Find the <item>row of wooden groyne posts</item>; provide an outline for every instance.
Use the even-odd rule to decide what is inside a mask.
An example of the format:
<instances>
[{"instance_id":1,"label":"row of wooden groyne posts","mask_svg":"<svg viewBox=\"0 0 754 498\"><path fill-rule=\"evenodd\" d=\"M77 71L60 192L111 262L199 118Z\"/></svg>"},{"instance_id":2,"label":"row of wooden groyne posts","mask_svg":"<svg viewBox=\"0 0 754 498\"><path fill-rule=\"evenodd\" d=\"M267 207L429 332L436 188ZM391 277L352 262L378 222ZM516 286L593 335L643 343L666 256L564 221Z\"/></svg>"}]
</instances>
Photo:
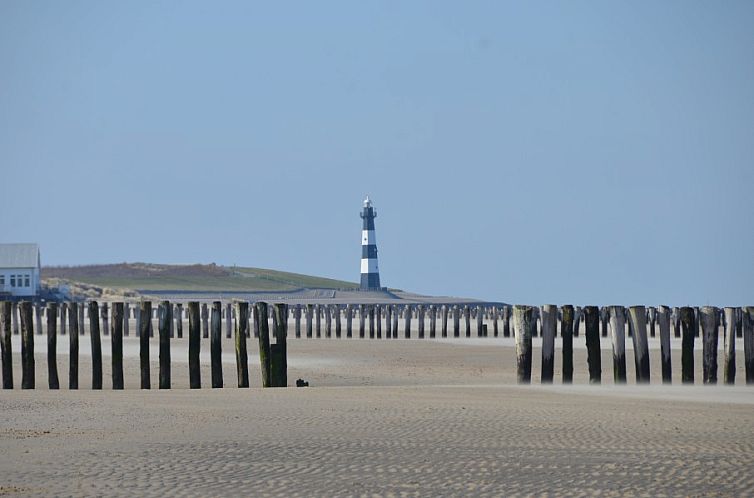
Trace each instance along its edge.
<instances>
[{"instance_id":1,"label":"row of wooden groyne posts","mask_svg":"<svg viewBox=\"0 0 754 498\"><path fill-rule=\"evenodd\" d=\"M153 309L151 300L136 302L50 302L43 305L30 302L0 302L0 321L3 385L5 389L13 388L11 334L21 335L22 389L35 388L34 329L40 334L46 324L49 389L59 389L56 354L58 329L63 336L69 327L69 388L78 389L78 336L84 334L88 318L91 341L93 389L102 389L102 359L100 331L112 338L112 381L114 389L123 389L123 337L129 335L129 320L132 315L136 322L135 335L140 338L141 388L150 389L149 339L154 336L153 319L157 319L159 340L159 388L171 388L170 339L183 337L183 319L188 318L190 388L201 388L199 356L201 337L210 338L212 388L223 387L221 360L221 342L224 322L226 338L235 337L238 387L249 387L247 340L253 334L258 341L263 387L287 387L287 354L288 318L294 318L296 339L302 337L302 317L307 338L322 337L322 322L324 318L324 337L342 337L341 321L345 317L347 338L353 337L353 320L358 318L358 338L382 339L384 318L384 339L412 338L412 319L416 318L418 338L449 337L448 324L452 325L452 337L472 337L472 318L477 337L488 337L486 319L492 322L492 336L515 337L518 382L531 383L532 357L532 337L542 336L541 382L552 383L554 375L555 338L559 329L562 340L562 379L565 384L573 381L573 337L577 337L583 321L590 383L599 383L602 375L600 337L612 337L613 374L615 383L626 383L625 330L632 339L637 383L648 383L650 379L648 336L653 337L659 332L663 383L672 382L670 337L682 337L681 358L682 383L694 383L694 338L702 337L703 380L705 384L717 384L719 329L723 328L723 382L735 384L735 338L743 336L746 384L754 384L754 307L648 307L548 305L538 306L519 305L347 304L268 304L264 302L200 302L176 303L162 301ZM399 335L399 318L403 320L403 333ZM270 319L272 323L274 344L270 340Z\"/></svg>"}]
</instances>

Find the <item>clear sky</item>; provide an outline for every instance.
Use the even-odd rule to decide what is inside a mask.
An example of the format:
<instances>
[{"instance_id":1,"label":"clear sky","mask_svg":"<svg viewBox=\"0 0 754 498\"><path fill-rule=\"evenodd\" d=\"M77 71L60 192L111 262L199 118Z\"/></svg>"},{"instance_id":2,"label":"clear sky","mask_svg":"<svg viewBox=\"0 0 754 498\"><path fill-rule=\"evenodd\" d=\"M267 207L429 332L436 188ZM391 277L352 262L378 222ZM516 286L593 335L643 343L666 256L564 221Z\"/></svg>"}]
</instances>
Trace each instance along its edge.
<instances>
[{"instance_id":1,"label":"clear sky","mask_svg":"<svg viewBox=\"0 0 754 498\"><path fill-rule=\"evenodd\" d=\"M359 281L362 198L369 193L377 209L376 229L382 284L423 293L466 296L520 303L754 305L754 1L368 2L102 2L4 0L0 2L0 242L40 242L44 265L137 261L168 263L210 262L265 267Z\"/></svg>"}]
</instances>

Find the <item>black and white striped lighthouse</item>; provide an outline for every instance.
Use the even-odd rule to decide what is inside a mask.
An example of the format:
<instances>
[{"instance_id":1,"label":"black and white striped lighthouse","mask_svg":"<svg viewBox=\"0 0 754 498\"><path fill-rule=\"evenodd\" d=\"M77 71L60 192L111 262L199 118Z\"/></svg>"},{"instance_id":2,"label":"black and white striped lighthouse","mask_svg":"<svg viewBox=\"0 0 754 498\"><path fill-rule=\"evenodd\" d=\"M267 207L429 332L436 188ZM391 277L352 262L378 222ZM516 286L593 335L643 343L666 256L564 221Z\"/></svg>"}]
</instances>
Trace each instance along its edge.
<instances>
[{"instance_id":1,"label":"black and white striped lighthouse","mask_svg":"<svg viewBox=\"0 0 754 498\"><path fill-rule=\"evenodd\" d=\"M380 283L375 232L374 218L376 217L376 211L373 207L368 195L363 204L363 210L360 216L363 220L362 239L361 280L360 286L361 290L380 289Z\"/></svg>"}]
</instances>

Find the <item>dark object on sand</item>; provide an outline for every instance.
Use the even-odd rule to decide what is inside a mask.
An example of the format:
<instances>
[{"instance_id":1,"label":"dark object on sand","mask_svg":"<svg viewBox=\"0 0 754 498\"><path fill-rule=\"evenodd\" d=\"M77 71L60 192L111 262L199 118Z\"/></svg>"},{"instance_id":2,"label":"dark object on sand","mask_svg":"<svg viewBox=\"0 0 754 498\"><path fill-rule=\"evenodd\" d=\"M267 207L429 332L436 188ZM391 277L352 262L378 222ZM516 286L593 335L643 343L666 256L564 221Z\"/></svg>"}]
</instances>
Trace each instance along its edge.
<instances>
[{"instance_id":1,"label":"dark object on sand","mask_svg":"<svg viewBox=\"0 0 754 498\"><path fill-rule=\"evenodd\" d=\"M308 387L309 385L310 384L306 381L303 381L305 380L299 378L296 382L296 387Z\"/></svg>"}]
</instances>

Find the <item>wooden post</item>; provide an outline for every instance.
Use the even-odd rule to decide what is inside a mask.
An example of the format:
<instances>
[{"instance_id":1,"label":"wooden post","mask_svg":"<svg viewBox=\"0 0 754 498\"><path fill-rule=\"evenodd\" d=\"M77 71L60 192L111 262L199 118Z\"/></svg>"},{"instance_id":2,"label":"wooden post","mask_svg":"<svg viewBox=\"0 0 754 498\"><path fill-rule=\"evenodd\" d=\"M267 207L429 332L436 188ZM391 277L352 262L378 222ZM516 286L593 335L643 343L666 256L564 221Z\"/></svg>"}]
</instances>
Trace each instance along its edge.
<instances>
[{"instance_id":1,"label":"wooden post","mask_svg":"<svg viewBox=\"0 0 754 498\"><path fill-rule=\"evenodd\" d=\"M392 305L388 304L389 305L385 305L385 338L389 340L392 336Z\"/></svg>"},{"instance_id":2,"label":"wooden post","mask_svg":"<svg viewBox=\"0 0 754 498\"><path fill-rule=\"evenodd\" d=\"M574 313L574 322L573 337L578 337L580 332L580 324L584 317L584 311L581 306L576 306Z\"/></svg>"},{"instance_id":3,"label":"wooden post","mask_svg":"<svg viewBox=\"0 0 754 498\"><path fill-rule=\"evenodd\" d=\"M425 313L424 305L420 304L417 307L418 332L418 339L424 339Z\"/></svg>"},{"instance_id":4,"label":"wooden post","mask_svg":"<svg viewBox=\"0 0 754 498\"><path fill-rule=\"evenodd\" d=\"M301 335L301 306L302 305L298 304L295 307L294 311L295 329L295 337L300 339Z\"/></svg>"},{"instance_id":5,"label":"wooden post","mask_svg":"<svg viewBox=\"0 0 754 498\"><path fill-rule=\"evenodd\" d=\"M375 311L376 333L376 338L381 340L382 336L382 325L381 327L382 319L382 311L381 313L382 306L378 304L379 305L375 305Z\"/></svg>"},{"instance_id":6,"label":"wooden post","mask_svg":"<svg viewBox=\"0 0 754 498\"><path fill-rule=\"evenodd\" d=\"M604 306L600 308L601 333L601 337L608 337L609 316L609 312L607 307Z\"/></svg>"},{"instance_id":7,"label":"wooden post","mask_svg":"<svg viewBox=\"0 0 754 498\"><path fill-rule=\"evenodd\" d=\"M448 328L448 306L444 304L441 307L441 338L447 338Z\"/></svg>"},{"instance_id":8,"label":"wooden post","mask_svg":"<svg viewBox=\"0 0 754 498\"><path fill-rule=\"evenodd\" d=\"M321 338L321 308L319 304L314 305L315 319L315 325L316 323L315 332L316 338ZM363 338L363 333L362 336Z\"/></svg>"},{"instance_id":9,"label":"wooden post","mask_svg":"<svg viewBox=\"0 0 754 498\"><path fill-rule=\"evenodd\" d=\"M59 381L57 367L57 332L58 304L54 302L47 303L46 313L47 325L47 352L48 374L48 386L50 390L59 389Z\"/></svg>"},{"instance_id":10,"label":"wooden post","mask_svg":"<svg viewBox=\"0 0 754 498\"><path fill-rule=\"evenodd\" d=\"M3 389L13 389L12 347L12 326L11 322L12 304L6 300L0 303L0 332L0 341L2 365L3 385Z\"/></svg>"},{"instance_id":11,"label":"wooden post","mask_svg":"<svg viewBox=\"0 0 754 498\"><path fill-rule=\"evenodd\" d=\"M399 331L398 330L398 319L399 313L397 305L389 305L389 314L391 322L390 330L392 339L397 339Z\"/></svg>"},{"instance_id":12,"label":"wooden post","mask_svg":"<svg viewBox=\"0 0 754 498\"><path fill-rule=\"evenodd\" d=\"M723 311L724 337L724 384L735 384L736 365L735 358L735 347L738 312L738 308L729 307L725 307Z\"/></svg>"},{"instance_id":13,"label":"wooden post","mask_svg":"<svg viewBox=\"0 0 754 498\"><path fill-rule=\"evenodd\" d=\"M510 337L510 320L511 310L508 305L504 305L502 309L503 321L503 337Z\"/></svg>"},{"instance_id":14,"label":"wooden post","mask_svg":"<svg viewBox=\"0 0 754 498\"><path fill-rule=\"evenodd\" d=\"M453 317L453 337L456 338L460 337L460 309L457 305L453 305L452 309Z\"/></svg>"},{"instance_id":15,"label":"wooden post","mask_svg":"<svg viewBox=\"0 0 754 498\"><path fill-rule=\"evenodd\" d=\"M151 302L142 300L140 304L138 322L139 320L140 355L140 382L141 389L151 389L150 372L150 361L149 344L151 324L152 309Z\"/></svg>"},{"instance_id":16,"label":"wooden post","mask_svg":"<svg viewBox=\"0 0 754 498\"><path fill-rule=\"evenodd\" d=\"M85 335L85 319L84 317L85 313L85 309L86 307L84 303L81 303L78 308L78 318L79 326L78 324L79 333L81 336Z\"/></svg>"},{"instance_id":17,"label":"wooden post","mask_svg":"<svg viewBox=\"0 0 754 498\"><path fill-rule=\"evenodd\" d=\"M306 304L306 338L312 338L312 328L313 308L313 304Z\"/></svg>"},{"instance_id":18,"label":"wooden post","mask_svg":"<svg viewBox=\"0 0 754 498\"><path fill-rule=\"evenodd\" d=\"M41 320L43 312L43 308L41 304L33 304L34 312L36 332L37 335L42 335L43 331L42 320Z\"/></svg>"},{"instance_id":19,"label":"wooden post","mask_svg":"<svg viewBox=\"0 0 754 498\"><path fill-rule=\"evenodd\" d=\"M645 306L631 306L629 309L629 319L633 333L632 337L634 353L636 376L636 383L650 383L650 368L647 335L647 312Z\"/></svg>"},{"instance_id":20,"label":"wooden post","mask_svg":"<svg viewBox=\"0 0 754 498\"><path fill-rule=\"evenodd\" d=\"M626 311L624 307L616 305L607 307L607 311L611 336L613 357L613 376L615 384L625 384L627 381L625 352L625 325Z\"/></svg>"},{"instance_id":21,"label":"wooden post","mask_svg":"<svg viewBox=\"0 0 754 498\"><path fill-rule=\"evenodd\" d=\"M209 312L207 303L201 303L201 312L202 334L202 338L209 338Z\"/></svg>"},{"instance_id":22,"label":"wooden post","mask_svg":"<svg viewBox=\"0 0 754 498\"><path fill-rule=\"evenodd\" d=\"M112 380L112 386L114 390L120 390L124 389L123 358L124 303L120 302L112 303L111 338L111 350Z\"/></svg>"},{"instance_id":23,"label":"wooden post","mask_svg":"<svg viewBox=\"0 0 754 498\"><path fill-rule=\"evenodd\" d=\"M214 301L212 305L211 315L210 334L211 370L211 382L212 388L223 388L222 358L222 325L221 321L222 305L221 301ZM226 324L226 331L228 324L232 325L232 309L230 303L227 303L225 308Z\"/></svg>"},{"instance_id":24,"label":"wooden post","mask_svg":"<svg viewBox=\"0 0 754 498\"><path fill-rule=\"evenodd\" d=\"M746 384L754 384L754 307L744 307L742 310L742 331L744 342L744 352Z\"/></svg>"},{"instance_id":25,"label":"wooden post","mask_svg":"<svg viewBox=\"0 0 754 498\"><path fill-rule=\"evenodd\" d=\"M667 306L661 305L657 307L656 316L656 320L659 328L661 349L662 369L662 373L663 383L672 384L671 342L670 335L670 317L671 309Z\"/></svg>"},{"instance_id":26,"label":"wooden post","mask_svg":"<svg viewBox=\"0 0 754 498\"><path fill-rule=\"evenodd\" d=\"M369 338L374 340L374 335L375 329L374 325L375 320L374 305L367 305L367 311L369 330Z\"/></svg>"},{"instance_id":27,"label":"wooden post","mask_svg":"<svg viewBox=\"0 0 754 498\"><path fill-rule=\"evenodd\" d=\"M515 305L513 308L514 330L516 346L517 366L517 380L519 384L527 384L531 382L532 351L531 350L532 341L531 336L531 323L532 307L523 305Z\"/></svg>"},{"instance_id":28,"label":"wooden post","mask_svg":"<svg viewBox=\"0 0 754 498\"><path fill-rule=\"evenodd\" d=\"M743 338L743 316L744 312L743 308L737 308L737 318L736 337L741 338Z\"/></svg>"},{"instance_id":29,"label":"wooden post","mask_svg":"<svg viewBox=\"0 0 754 498\"><path fill-rule=\"evenodd\" d=\"M365 336L365 305L363 304L359 304L359 338L364 338Z\"/></svg>"},{"instance_id":30,"label":"wooden post","mask_svg":"<svg viewBox=\"0 0 754 498\"><path fill-rule=\"evenodd\" d=\"M680 308L680 318L683 336L682 343L682 383L694 383L694 340L696 328L694 309L687 306Z\"/></svg>"},{"instance_id":31,"label":"wooden post","mask_svg":"<svg viewBox=\"0 0 754 498\"><path fill-rule=\"evenodd\" d=\"M411 305L406 305L404 308L404 339L411 339L411 326L412 312Z\"/></svg>"},{"instance_id":32,"label":"wooden post","mask_svg":"<svg viewBox=\"0 0 754 498\"><path fill-rule=\"evenodd\" d=\"M596 384L601 383L601 353L600 346L599 325L600 319L598 306L585 306L583 309L584 315L588 368L589 366L589 382Z\"/></svg>"},{"instance_id":33,"label":"wooden post","mask_svg":"<svg viewBox=\"0 0 754 498\"><path fill-rule=\"evenodd\" d=\"M680 307L673 307L672 315L671 316L674 334L674 337L679 338L681 337L681 328L680 311Z\"/></svg>"},{"instance_id":34,"label":"wooden post","mask_svg":"<svg viewBox=\"0 0 754 498\"><path fill-rule=\"evenodd\" d=\"M287 387L287 305L280 303L273 304L273 315L276 319L274 321L276 329L274 333L276 340L276 344L272 345L270 351L270 383L271 387ZM329 314L330 306L327 305L326 309Z\"/></svg>"},{"instance_id":35,"label":"wooden post","mask_svg":"<svg viewBox=\"0 0 754 498\"><path fill-rule=\"evenodd\" d=\"M532 337L537 337L537 328L539 317L539 308L535 306L533 307L532 308L532 312L531 325L532 329L531 333Z\"/></svg>"},{"instance_id":36,"label":"wooden post","mask_svg":"<svg viewBox=\"0 0 754 498\"><path fill-rule=\"evenodd\" d=\"M123 336L128 338L129 334L129 330L130 308L128 302L123 302ZM177 333L180 334L180 321L177 329ZM178 337L182 337L179 334Z\"/></svg>"},{"instance_id":37,"label":"wooden post","mask_svg":"<svg viewBox=\"0 0 754 498\"><path fill-rule=\"evenodd\" d=\"M324 305L325 321L325 337L329 339L332 335L332 318L331 309L330 305ZM273 311L274 314L274 309ZM274 304L273 307L274 308Z\"/></svg>"},{"instance_id":38,"label":"wooden post","mask_svg":"<svg viewBox=\"0 0 754 498\"><path fill-rule=\"evenodd\" d=\"M237 379L239 388L249 388L248 359L246 340L248 328L249 306L248 302L236 302L236 321L234 333L235 337L235 347L237 366ZM267 319L263 320L266 328Z\"/></svg>"},{"instance_id":39,"label":"wooden post","mask_svg":"<svg viewBox=\"0 0 754 498\"><path fill-rule=\"evenodd\" d=\"M352 335L352 325L353 313L353 309L351 304L346 304L346 337L351 339Z\"/></svg>"},{"instance_id":40,"label":"wooden post","mask_svg":"<svg viewBox=\"0 0 754 498\"><path fill-rule=\"evenodd\" d=\"M233 322L232 320L233 316L233 311L231 303L227 302L225 305L225 334L226 338L232 338ZM213 302L213 306L215 305ZM222 310L222 303L221 308Z\"/></svg>"},{"instance_id":41,"label":"wooden post","mask_svg":"<svg viewBox=\"0 0 754 498\"><path fill-rule=\"evenodd\" d=\"M333 310L335 322L335 334L336 338L340 339L342 335L341 312L340 305L335 304Z\"/></svg>"},{"instance_id":42,"label":"wooden post","mask_svg":"<svg viewBox=\"0 0 754 498\"><path fill-rule=\"evenodd\" d=\"M102 367L102 360L101 343L98 305L97 301L91 301L88 308L89 314L92 363L92 390L98 390L102 389L103 378Z\"/></svg>"},{"instance_id":43,"label":"wooden post","mask_svg":"<svg viewBox=\"0 0 754 498\"><path fill-rule=\"evenodd\" d=\"M100 311L101 316L102 320L102 332L105 336L109 335L109 319L108 321L109 316L108 311L109 307L107 302L103 302Z\"/></svg>"},{"instance_id":44,"label":"wooden post","mask_svg":"<svg viewBox=\"0 0 754 498\"><path fill-rule=\"evenodd\" d=\"M162 301L159 307L158 319L159 345L159 389L171 389L171 368L170 345L170 325L172 321L172 307L170 301Z\"/></svg>"},{"instance_id":45,"label":"wooden post","mask_svg":"<svg viewBox=\"0 0 754 498\"><path fill-rule=\"evenodd\" d=\"M201 309L200 303L196 301L192 301L188 303L188 324L189 328L188 335L188 356L189 378L189 385L190 389L201 389L200 353L201 345L201 336L200 338L202 324Z\"/></svg>"},{"instance_id":46,"label":"wooden post","mask_svg":"<svg viewBox=\"0 0 754 498\"><path fill-rule=\"evenodd\" d=\"M34 339L33 306L31 302L24 301L19 304L22 345L21 351L22 357L22 389L35 389L35 369L34 346Z\"/></svg>"},{"instance_id":47,"label":"wooden post","mask_svg":"<svg viewBox=\"0 0 754 498\"><path fill-rule=\"evenodd\" d=\"M717 366L718 345L719 309L713 306L705 306L700 309L699 317L701 322L703 342L703 384L717 384Z\"/></svg>"},{"instance_id":48,"label":"wooden post","mask_svg":"<svg viewBox=\"0 0 754 498\"><path fill-rule=\"evenodd\" d=\"M498 328L498 310L497 306L493 306L492 309L493 332L493 337L498 337L499 333Z\"/></svg>"},{"instance_id":49,"label":"wooden post","mask_svg":"<svg viewBox=\"0 0 754 498\"><path fill-rule=\"evenodd\" d=\"M268 321L266 317L268 317L268 310L267 303L258 301L255 305L256 310L260 317L265 317L259 321L260 336L259 337L259 352L262 377L262 387L271 387L271 360L270 343ZM317 315L320 310L316 309Z\"/></svg>"},{"instance_id":50,"label":"wooden post","mask_svg":"<svg viewBox=\"0 0 754 498\"><path fill-rule=\"evenodd\" d=\"M433 339L436 337L436 313L437 309L435 305L429 305L429 312L430 328L429 337Z\"/></svg>"},{"instance_id":51,"label":"wooden post","mask_svg":"<svg viewBox=\"0 0 754 498\"><path fill-rule=\"evenodd\" d=\"M484 311L482 307L478 305L476 308L476 319L477 337L483 337L484 335L483 327Z\"/></svg>"},{"instance_id":52,"label":"wooden post","mask_svg":"<svg viewBox=\"0 0 754 498\"><path fill-rule=\"evenodd\" d=\"M562 351L563 365L562 369L563 383L572 383L573 375L573 335L574 307L571 305L564 305L561 309L561 323ZM505 322L507 322L507 306L503 309ZM504 323L504 334L508 324Z\"/></svg>"},{"instance_id":53,"label":"wooden post","mask_svg":"<svg viewBox=\"0 0 754 498\"><path fill-rule=\"evenodd\" d=\"M656 324L657 308L652 306L647 308L648 317L650 328L650 337L656 337Z\"/></svg>"},{"instance_id":54,"label":"wooden post","mask_svg":"<svg viewBox=\"0 0 754 498\"><path fill-rule=\"evenodd\" d=\"M463 310L465 329L465 335L467 338L471 337L470 314L470 309L468 305L464 305Z\"/></svg>"},{"instance_id":55,"label":"wooden post","mask_svg":"<svg viewBox=\"0 0 754 498\"><path fill-rule=\"evenodd\" d=\"M67 305L64 301L59 306L60 328L59 326L60 335L66 335L66 325Z\"/></svg>"},{"instance_id":56,"label":"wooden post","mask_svg":"<svg viewBox=\"0 0 754 498\"><path fill-rule=\"evenodd\" d=\"M557 305L543 305L540 312L542 327L542 352L541 383L552 383L554 376L554 346L555 334L557 323Z\"/></svg>"},{"instance_id":57,"label":"wooden post","mask_svg":"<svg viewBox=\"0 0 754 498\"><path fill-rule=\"evenodd\" d=\"M78 303L72 302L70 303L69 324L70 333L69 334L69 389L72 390L78 389L78 368L79 346L79 307Z\"/></svg>"},{"instance_id":58,"label":"wooden post","mask_svg":"<svg viewBox=\"0 0 754 498\"><path fill-rule=\"evenodd\" d=\"M184 318L183 303L176 303L174 311L175 313L174 319L175 321L175 334L176 338L183 338L183 316Z\"/></svg>"}]
</instances>

